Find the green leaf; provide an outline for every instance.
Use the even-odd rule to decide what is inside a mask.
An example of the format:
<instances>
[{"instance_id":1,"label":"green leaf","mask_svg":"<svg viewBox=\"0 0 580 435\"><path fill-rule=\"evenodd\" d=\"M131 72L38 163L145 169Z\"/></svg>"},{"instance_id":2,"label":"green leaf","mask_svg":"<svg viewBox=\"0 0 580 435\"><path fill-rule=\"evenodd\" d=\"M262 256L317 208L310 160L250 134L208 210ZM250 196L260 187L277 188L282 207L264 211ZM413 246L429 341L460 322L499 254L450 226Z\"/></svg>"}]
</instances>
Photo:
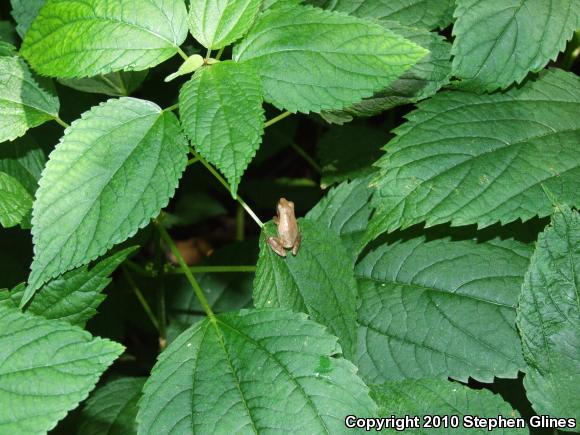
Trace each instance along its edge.
<instances>
[{"instance_id":1,"label":"green leaf","mask_svg":"<svg viewBox=\"0 0 580 435\"><path fill-rule=\"evenodd\" d=\"M0 41L11 44L12 45L16 45L18 40L15 29L11 21L0 21Z\"/></svg>"},{"instance_id":2,"label":"green leaf","mask_svg":"<svg viewBox=\"0 0 580 435\"><path fill-rule=\"evenodd\" d=\"M59 101L52 88L41 86L32 75L25 62L19 58L2 56L0 60L0 142L10 141L25 134L28 129L35 127L58 116L59 106Z\"/></svg>"},{"instance_id":3,"label":"green leaf","mask_svg":"<svg viewBox=\"0 0 580 435\"><path fill-rule=\"evenodd\" d=\"M85 113L69 127L51 155L42 176L33 209L32 230L35 252L27 288L22 304L26 303L44 282L69 270L85 264L103 254L114 245L127 239L149 223L165 207L175 191L180 177L186 166L188 149L186 140L181 132L176 118L171 112L163 112L156 104L146 101L126 97L107 101Z\"/></svg>"},{"instance_id":4,"label":"green leaf","mask_svg":"<svg viewBox=\"0 0 580 435\"><path fill-rule=\"evenodd\" d=\"M426 50L373 22L316 8L296 5L272 8L261 14L247 36L234 49L234 59L254 65L261 75L265 91L265 99L279 108L295 112L317 112L330 109L339 109L352 104L386 87L427 54Z\"/></svg>"},{"instance_id":5,"label":"green leaf","mask_svg":"<svg viewBox=\"0 0 580 435\"><path fill-rule=\"evenodd\" d=\"M208 61L198 54L193 54L186 59L182 64L177 71L167 76L164 81L169 82L180 76L187 75L195 72L201 68L206 62L210 62L209 58ZM215 58L211 62L215 62Z\"/></svg>"},{"instance_id":6,"label":"green leaf","mask_svg":"<svg viewBox=\"0 0 580 435\"><path fill-rule=\"evenodd\" d=\"M322 167L321 187L324 188L335 183L366 176L377 171L372 165L381 155L380 149L389 139L388 133L380 129L375 129L368 125L348 125L346 126L333 128L323 135L317 145L317 155Z\"/></svg>"},{"instance_id":7,"label":"green leaf","mask_svg":"<svg viewBox=\"0 0 580 435\"><path fill-rule=\"evenodd\" d=\"M15 46L10 43L6 42L0 40L0 57L12 57L17 55L17 51Z\"/></svg>"},{"instance_id":8,"label":"green leaf","mask_svg":"<svg viewBox=\"0 0 580 435\"><path fill-rule=\"evenodd\" d=\"M11 0L12 9L11 14L17 24L16 30L20 37L23 38L42 7L47 0Z\"/></svg>"},{"instance_id":9,"label":"green leaf","mask_svg":"<svg viewBox=\"0 0 580 435\"><path fill-rule=\"evenodd\" d=\"M515 326L515 309L523 277L531 254L528 246L518 242L497 240L486 242L438 240L425 242L423 237L380 247L366 255L357 266L356 271L362 303L358 312L359 332L359 345L357 363L363 378L372 383L423 377L452 377L466 382L469 377L484 382L492 382L494 377L516 378L519 370L525 365L521 355L520 341Z\"/></svg>"},{"instance_id":10,"label":"green leaf","mask_svg":"<svg viewBox=\"0 0 580 435\"><path fill-rule=\"evenodd\" d=\"M376 407L368 395L368 389L356 375L356 368L348 361L335 356L341 353L336 338L330 335L319 325L306 319L305 315L277 309L247 310L220 315L214 321L204 320L186 331L161 354L144 388L138 414L139 434L198 433L275 433L288 430L291 425L292 432L333 434L346 433L343 420L347 414L375 415Z\"/></svg>"},{"instance_id":11,"label":"green leaf","mask_svg":"<svg viewBox=\"0 0 580 435\"><path fill-rule=\"evenodd\" d=\"M32 207L32 197L20 183L17 179L3 172L0 172L0 225L6 228L14 226L20 223Z\"/></svg>"},{"instance_id":12,"label":"green leaf","mask_svg":"<svg viewBox=\"0 0 580 435\"><path fill-rule=\"evenodd\" d=\"M367 227L372 210L370 204L371 190L368 186L371 177L365 177L356 179L350 182L344 182L329 191L325 197L305 215L307 219L316 221L336 233L340 238L347 252L351 254L353 265L361 248L360 243Z\"/></svg>"},{"instance_id":13,"label":"green leaf","mask_svg":"<svg viewBox=\"0 0 580 435\"><path fill-rule=\"evenodd\" d=\"M452 22L455 4L455 0L315 0L314 2L327 9L343 12L363 18L382 19L397 21L404 25L428 29L443 28Z\"/></svg>"},{"instance_id":14,"label":"green leaf","mask_svg":"<svg viewBox=\"0 0 580 435\"><path fill-rule=\"evenodd\" d=\"M450 53L451 45L438 34L421 29L417 29L403 26L395 22L383 21L383 25L397 34L408 39L424 48L429 50L429 54L423 58L391 85L377 93L371 98L363 100L341 111L322 112L322 116L329 122L342 123L351 121L353 117L369 117L383 112L396 106L413 103L433 95L442 87L448 83L451 73Z\"/></svg>"},{"instance_id":15,"label":"green leaf","mask_svg":"<svg viewBox=\"0 0 580 435\"><path fill-rule=\"evenodd\" d=\"M231 187L232 195L236 195L238 185L244 172L260 145L264 127L264 112L262 106L262 91L259 77L251 65L225 61L202 69L187 83L181 89L179 98L181 122L194 147L203 157L216 166L226 177Z\"/></svg>"},{"instance_id":16,"label":"green leaf","mask_svg":"<svg viewBox=\"0 0 580 435\"><path fill-rule=\"evenodd\" d=\"M123 351L123 346L108 340L93 337L87 332L63 322L45 319L21 312L17 309L8 307L0 301L0 403L4 404L0 409L0 433L27 434L45 433L52 428L92 390L101 375L107 368Z\"/></svg>"},{"instance_id":17,"label":"green leaf","mask_svg":"<svg viewBox=\"0 0 580 435\"><path fill-rule=\"evenodd\" d=\"M140 0L120 0L113 2L106 0L48 0L27 32L20 52L30 63L36 71L44 75L63 78L86 77L122 70L138 71L152 67L175 55L187 35L187 11L183 0Z\"/></svg>"},{"instance_id":18,"label":"green leaf","mask_svg":"<svg viewBox=\"0 0 580 435\"><path fill-rule=\"evenodd\" d=\"M425 423L424 416L458 416L458 429L454 428L428 429L422 428L412 432L422 434L462 432L463 422L464 417L497 418L501 416L509 419L521 417L514 409L498 395L484 389L475 390L456 382L452 382L442 379L420 379L397 382L391 382L371 387L371 395L379 406L379 415L383 417L398 416L421 416L420 422ZM494 429L502 433L528 433L528 430L508 429ZM469 429L469 433L489 434L489 428Z\"/></svg>"},{"instance_id":19,"label":"green leaf","mask_svg":"<svg viewBox=\"0 0 580 435\"><path fill-rule=\"evenodd\" d=\"M372 200L377 209L369 227L369 240L384 232L406 227L424 221L429 226L446 222L456 225L478 224L481 228L497 222L506 223L519 219L526 220L534 216L545 216L551 213L551 203L544 193L542 185L570 204L580 204L580 156L578 149L580 122L580 79L575 75L558 70L548 70L537 80L502 94L478 95L462 91L443 92L420 104L417 110L408 115L409 121L396 130L397 137L384 147L389 152L376 163L381 169L374 182L376 190Z\"/></svg>"},{"instance_id":20,"label":"green leaf","mask_svg":"<svg viewBox=\"0 0 580 435\"><path fill-rule=\"evenodd\" d=\"M62 84L73 89L83 92L93 93L119 97L122 96L129 96L133 91L137 90L148 75L148 71L129 71L127 72L121 71L88 78L74 79L59 79L58 81Z\"/></svg>"},{"instance_id":21,"label":"green leaf","mask_svg":"<svg viewBox=\"0 0 580 435\"><path fill-rule=\"evenodd\" d=\"M42 171L46 162L46 157L43 151L37 143L29 136L24 137L5 143L0 146L0 172L4 172L18 180L31 196L35 194Z\"/></svg>"},{"instance_id":22,"label":"green leaf","mask_svg":"<svg viewBox=\"0 0 580 435\"><path fill-rule=\"evenodd\" d=\"M300 4L304 0L262 0L262 4L261 9L264 10L268 9L272 7L278 7L284 5Z\"/></svg>"},{"instance_id":23,"label":"green leaf","mask_svg":"<svg viewBox=\"0 0 580 435\"><path fill-rule=\"evenodd\" d=\"M100 292L112 282L110 276L123 261L138 248L130 247L112 255L97 264L89 270L86 266L68 272L44 285L31 301L27 308L28 312L49 319L63 320L73 325L84 327L85 322L97 314L96 308L102 303L106 296ZM16 306L20 304L24 291L24 286L11 291L10 295Z\"/></svg>"},{"instance_id":24,"label":"green leaf","mask_svg":"<svg viewBox=\"0 0 580 435\"><path fill-rule=\"evenodd\" d=\"M263 230L263 235L260 239L260 253L255 277L253 299L256 307L282 307L309 314L314 320L328 327L331 332L339 337L344 354L348 358L352 358L356 347L356 309L357 301L356 286L351 259L342 245L339 237L323 225L306 219L299 219L299 229L302 237L301 246L296 256L289 254L285 259L275 253L266 242L268 236L276 235L276 226L272 223L267 224Z\"/></svg>"},{"instance_id":25,"label":"green leaf","mask_svg":"<svg viewBox=\"0 0 580 435\"><path fill-rule=\"evenodd\" d=\"M579 358L580 354L580 268L580 215L566 206L558 206L552 218L551 224L539 236L536 249L525 277L519 302L517 322L521 337L524 356L528 366L524 380L527 396L538 415L548 414L554 417L573 417L580 422L580 385L578 381L580 374Z\"/></svg>"},{"instance_id":26,"label":"green leaf","mask_svg":"<svg viewBox=\"0 0 580 435\"><path fill-rule=\"evenodd\" d=\"M554 60L580 25L580 2L576 0L557 0L553 1L537 0L457 0L456 21L453 30L455 37L452 52L454 56L453 65L454 75L465 80L471 88L489 91L507 87L514 82L520 83L530 71L537 72L547 65L550 60Z\"/></svg>"},{"instance_id":27,"label":"green leaf","mask_svg":"<svg viewBox=\"0 0 580 435\"><path fill-rule=\"evenodd\" d=\"M86 402L81 414L78 433L85 435L131 435L137 433L136 415L138 410L137 405L146 378L140 377L122 377L114 380L101 387L96 389Z\"/></svg>"},{"instance_id":28,"label":"green leaf","mask_svg":"<svg viewBox=\"0 0 580 435\"><path fill-rule=\"evenodd\" d=\"M261 0L191 0L189 16L189 24L190 30L194 38L205 47L209 49L219 49L229 45L243 36L248 30L254 21L261 7Z\"/></svg>"}]
</instances>

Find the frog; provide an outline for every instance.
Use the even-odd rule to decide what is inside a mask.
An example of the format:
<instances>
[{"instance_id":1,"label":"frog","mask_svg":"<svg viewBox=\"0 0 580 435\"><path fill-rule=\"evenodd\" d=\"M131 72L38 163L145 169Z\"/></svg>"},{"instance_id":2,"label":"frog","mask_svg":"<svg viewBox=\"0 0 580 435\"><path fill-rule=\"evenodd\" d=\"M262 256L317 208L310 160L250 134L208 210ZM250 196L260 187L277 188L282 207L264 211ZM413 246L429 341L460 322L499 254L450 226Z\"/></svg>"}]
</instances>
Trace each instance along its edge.
<instances>
[{"instance_id":1,"label":"frog","mask_svg":"<svg viewBox=\"0 0 580 435\"><path fill-rule=\"evenodd\" d=\"M280 198L277 204L277 215L272 219L277 226L277 237L268 237L267 242L273 251L282 257L287 257L286 249L290 249L294 256L297 254L301 243L301 236L295 214L294 203L284 198Z\"/></svg>"}]
</instances>

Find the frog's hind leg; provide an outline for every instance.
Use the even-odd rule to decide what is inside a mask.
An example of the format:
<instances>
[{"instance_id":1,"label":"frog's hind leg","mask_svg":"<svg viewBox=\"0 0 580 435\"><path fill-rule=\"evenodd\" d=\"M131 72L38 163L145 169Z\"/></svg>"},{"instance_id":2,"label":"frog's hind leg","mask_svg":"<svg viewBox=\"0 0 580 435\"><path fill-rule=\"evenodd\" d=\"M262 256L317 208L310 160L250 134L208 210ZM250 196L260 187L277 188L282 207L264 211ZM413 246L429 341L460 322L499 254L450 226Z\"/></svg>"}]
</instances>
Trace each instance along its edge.
<instances>
[{"instance_id":1,"label":"frog's hind leg","mask_svg":"<svg viewBox=\"0 0 580 435\"><path fill-rule=\"evenodd\" d=\"M293 247L292 248L292 253L295 257L300 247L301 241L301 235L302 234L298 233Z\"/></svg>"},{"instance_id":2,"label":"frog's hind leg","mask_svg":"<svg viewBox=\"0 0 580 435\"><path fill-rule=\"evenodd\" d=\"M270 237L266 240L268 244L274 252L283 257L286 257L287 255L282 242L279 238L274 237Z\"/></svg>"}]
</instances>

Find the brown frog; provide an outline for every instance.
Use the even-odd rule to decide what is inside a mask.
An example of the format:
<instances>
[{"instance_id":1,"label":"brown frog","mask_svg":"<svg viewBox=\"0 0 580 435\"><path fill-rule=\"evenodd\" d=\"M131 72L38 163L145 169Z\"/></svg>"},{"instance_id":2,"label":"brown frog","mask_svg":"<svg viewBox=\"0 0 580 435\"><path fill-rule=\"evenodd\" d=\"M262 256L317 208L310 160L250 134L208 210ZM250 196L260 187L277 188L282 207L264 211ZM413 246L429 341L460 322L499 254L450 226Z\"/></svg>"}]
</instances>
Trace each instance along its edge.
<instances>
[{"instance_id":1,"label":"brown frog","mask_svg":"<svg viewBox=\"0 0 580 435\"><path fill-rule=\"evenodd\" d=\"M274 252L283 257L287 256L286 249L291 249L292 254L296 255L299 249L301 241L301 237L295 215L294 207L294 203L281 197L277 205L277 216L274 217L274 222L276 223L278 236L276 237L268 237L267 242Z\"/></svg>"}]
</instances>

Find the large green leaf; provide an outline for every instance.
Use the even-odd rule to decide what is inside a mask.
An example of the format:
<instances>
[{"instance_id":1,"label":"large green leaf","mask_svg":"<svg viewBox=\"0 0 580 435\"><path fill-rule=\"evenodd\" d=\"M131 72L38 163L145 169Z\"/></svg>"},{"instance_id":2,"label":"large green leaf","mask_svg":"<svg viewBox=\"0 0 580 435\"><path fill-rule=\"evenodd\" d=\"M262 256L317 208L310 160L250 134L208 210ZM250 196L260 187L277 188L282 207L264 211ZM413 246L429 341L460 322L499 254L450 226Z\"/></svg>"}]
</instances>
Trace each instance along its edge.
<instances>
[{"instance_id":1,"label":"large green leaf","mask_svg":"<svg viewBox=\"0 0 580 435\"><path fill-rule=\"evenodd\" d=\"M262 106L262 91L259 77L251 65L226 61L204 68L182 87L179 98L181 122L195 149L226 176L234 196L243 173L254 156L260 144L264 126L264 112Z\"/></svg>"},{"instance_id":2,"label":"large green leaf","mask_svg":"<svg viewBox=\"0 0 580 435\"><path fill-rule=\"evenodd\" d=\"M542 187L546 187L564 201L580 205L580 154L577 149L580 138L580 77L556 69L545 72L538 80L529 82L523 87L492 95L478 95L462 91L443 92L422 103L408 117L409 121L396 130L397 137L384 147L388 153L376 163L381 169L374 182L376 189L372 202L378 209L369 226L368 238L372 239L381 233L425 221L429 226L445 222L455 225L478 224L481 228L497 222L506 223L519 219L526 220L536 215L545 216L551 212L551 204Z\"/></svg>"},{"instance_id":3,"label":"large green leaf","mask_svg":"<svg viewBox=\"0 0 580 435\"><path fill-rule=\"evenodd\" d=\"M397 21L404 25L422 28L429 30L439 27L444 28L452 21L455 4L455 0L312 0L312 2L321 6L327 9L338 11L365 18L380 19L385 19Z\"/></svg>"},{"instance_id":4,"label":"large green leaf","mask_svg":"<svg viewBox=\"0 0 580 435\"><path fill-rule=\"evenodd\" d=\"M44 81L42 86L33 76L23 60L15 56L1 56L0 61L0 142L12 140L26 133L28 129L53 119L58 115L59 107L59 101L52 88Z\"/></svg>"},{"instance_id":5,"label":"large green leaf","mask_svg":"<svg viewBox=\"0 0 580 435\"><path fill-rule=\"evenodd\" d=\"M136 415L138 410L137 404L146 378L141 377L137 378L125 377L113 380L101 387L96 389L86 402L81 414L78 429L78 434L89 435L132 435L137 433Z\"/></svg>"},{"instance_id":6,"label":"large green leaf","mask_svg":"<svg viewBox=\"0 0 580 435\"><path fill-rule=\"evenodd\" d=\"M195 39L208 49L218 49L229 45L240 38L248 31L260 9L261 4L261 0L191 0L189 16L189 24L191 32Z\"/></svg>"},{"instance_id":7,"label":"large green leaf","mask_svg":"<svg viewBox=\"0 0 580 435\"><path fill-rule=\"evenodd\" d=\"M363 100L341 111L322 112L322 116L329 122L342 123L351 121L353 117L364 117L373 116L400 105L413 103L433 95L442 87L448 83L451 73L451 46L442 36L426 30L403 26L395 22L383 21L383 25L397 34L408 39L429 50L429 54L422 59L389 86L377 93L371 98Z\"/></svg>"},{"instance_id":8,"label":"large green leaf","mask_svg":"<svg viewBox=\"0 0 580 435\"><path fill-rule=\"evenodd\" d=\"M335 337L330 335L319 325L306 319L305 315L277 309L247 310L220 315L214 321L204 320L186 331L161 354L144 388L138 414L139 434L161 435L171 433L203 434L212 433L279 433L290 428L294 433L338 434L347 433L344 423L345 415L352 414L370 416L376 414L376 407L368 395L368 389L356 375L356 368L349 362L337 356L341 351Z\"/></svg>"},{"instance_id":9,"label":"large green leaf","mask_svg":"<svg viewBox=\"0 0 580 435\"><path fill-rule=\"evenodd\" d=\"M147 76L148 71L120 71L88 78L74 79L60 79L59 82L67 87L84 92L101 94L118 97L123 96L128 96L140 86Z\"/></svg>"},{"instance_id":10,"label":"large green leaf","mask_svg":"<svg viewBox=\"0 0 580 435\"><path fill-rule=\"evenodd\" d=\"M234 48L234 60L246 61L254 65L261 75L267 101L292 112L318 112L329 109L341 109L384 88L394 81L427 53L424 49L373 22L312 7L295 5L269 9L259 17L247 36Z\"/></svg>"},{"instance_id":11,"label":"large green leaf","mask_svg":"<svg viewBox=\"0 0 580 435\"><path fill-rule=\"evenodd\" d=\"M63 322L43 319L7 306L2 301L7 295L0 296L0 404L0 433L11 434L36 434L45 433L88 395L104 371L123 352L123 346L110 341L93 337L87 332Z\"/></svg>"},{"instance_id":12,"label":"large green leaf","mask_svg":"<svg viewBox=\"0 0 580 435\"><path fill-rule=\"evenodd\" d=\"M180 45L187 37L187 11L183 0L118 0L113 2L106 0L47 0L27 32L22 47L21 52L36 71L44 75L63 78L86 77L121 70L143 70L156 65L176 54Z\"/></svg>"},{"instance_id":13,"label":"large green leaf","mask_svg":"<svg viewBox=\"0 0 580 435\"><path fill-rule=\"evenodd\" d=\"M124 241L149 223L150 219L156 217L172 196L187 162L187 141L181 132L176 118L171 112L163 112L155 103L126 97L107 101L85 113L68 128L60 142L52 153L41 178L33 208L32 231L35 248L35 255L23 304L27 302L37 289L46 281L71 269L85 264L103 254L115 244Z\"/></svg>"},{"instance_id":14,"label":"large green leaf","mask_svg":"<svg viewBox=\"0 0 580 435\"><path fill-rule=\"evenodd\" d=\"M450 377L466 381L469 377L484 382L492 382L494 377L516 378L519 370L525 366L515 325L515 307L531 251L527 245L513 241L493 241L482 243L442 239L430 242L418 237L405 242L383 245L365 256L357 266L356 271L362 303L358 313L359 329L359 344L357 363L363 378L372 383L423 377Z\"/></svg>"},{"instance_id":15,"label":"large green leaf","mask_svg":"<svg viewBox=\"0 0 580 435\"><path fill-rule=\"evenodd\" d=\"M285 259L275 253L266 242L267 237L276 235L276 226L272 223L266 225L260 240L260 253L255 277L253 299L256 307L282 307L309 314L314 320L328 327L331 332L339 337L346 358L353 358L356 346L356 307L357 303L356 286L351 259L338 236L322 224L306 219L299 219L299 225L302 241L298 253L294 257L290 252Z\"/></svg>"},{"instance_id":16,"label":"large green leaf","mask_svg":"<svg viewBox=\"0 0 580 435\"><path fill-rule=\"evenodd\" d=\"M17 179L3 172L0 172L0 225L6 228L19 224L28 213L32 207L32 197Z\"/></svg>"},{"instance_id":17,"label":"large green leaf","mask_svg":"<svg viewBox=\"0 0 580 435\"><path fill-rule=\"evenodd\" d=\"M20 37L24 37L31 24L46 1L47 0L11 0L12 9L11 14L17 24L16 29Z\"/></svg>"},{"instance_id":18,"label":"large green leaf","mask_svg":"<svg viewBox=\"0 0 580 435\"><path fill-rule=\"evenodd\" d=\"M539 236L538 243L523 285L518 308L517 322L522 340L523 351L528 367L524 383L529 400L539 415L548 414L554 417L573 417L580 422L580 364L580 267L580 215L566 206L558 206L553 216L551 225Z\"/></svg>"},{"instance_id":19,"label":"large green leaf","mask_svg":"<svg viewBox=\"0 0 580 435\"><path fill-rule=\"evenodd\" d=\"M379 406L379 415L383 417L398 416L419 416L422 427L412 433L425 434L462 432L466 424L474 421L473 417L496 419L501 416L507 419L520 419L522 423L526 423L512 407L499 396L485 389L479 390L471 389L459 383L441 379L418 379L395 382L391 382L371 387L371 394ZM505 434L518 433L528 433L527 429L515 429L495 428L492 432ZM447 421L451 426L436 429L437 418L447 416ZM469 433L489 434L491 430L486 427L469 429ZM457 425L452 425L451 416L458 416ZM431 423L431 428L426 428L427 421Z\"/></svg>"},{"instance_id":20,"label":"large green leaf","mask_svg":"<svg viewBox=\"0 0 580 435\"><path fill-rule=\"evenodd\" d=\"M102 303L106 296L100 292L112 281L110 276L115 270L138 247L131 247L114 254L93 266L90 270L85 266L68 272L44 285L31 301L27 308L28 312L49 319L63 320L73 325L84 327L85 323L97 313L96 308ZM16 306L20 304L25 288L22 284L9 293Z\"/></svg>"},{"instance_id":21,"label":"large green leaf","mask_svg":"<svg viewBox=\"0 0 580 435\"><path fill-rule=\"evenodd\" d=\"M457 0L456 21L453 30L455 37L452 52L454 54L453 71L455 75L467 81L470 87L491 91L506 87L515 82L521 82L530 71L536 72L542 69L550 60L554 60L580 25L580 0Z\"/></svg>"},{"instance_id":22,"label":"large green leaf","mask_svg":"<svg viewBox=\"0 0 580 435\"><path fill-rule=\"evenodd\" d=\"M325 197L307 213L306 218L324 225L337 234L354 262L361 249L360 243L367 227L372 210L370 203L371 190L368 186L371 177L362 177L349 182L344 182L329 191Z\"/></svg>"}]
</instances>

